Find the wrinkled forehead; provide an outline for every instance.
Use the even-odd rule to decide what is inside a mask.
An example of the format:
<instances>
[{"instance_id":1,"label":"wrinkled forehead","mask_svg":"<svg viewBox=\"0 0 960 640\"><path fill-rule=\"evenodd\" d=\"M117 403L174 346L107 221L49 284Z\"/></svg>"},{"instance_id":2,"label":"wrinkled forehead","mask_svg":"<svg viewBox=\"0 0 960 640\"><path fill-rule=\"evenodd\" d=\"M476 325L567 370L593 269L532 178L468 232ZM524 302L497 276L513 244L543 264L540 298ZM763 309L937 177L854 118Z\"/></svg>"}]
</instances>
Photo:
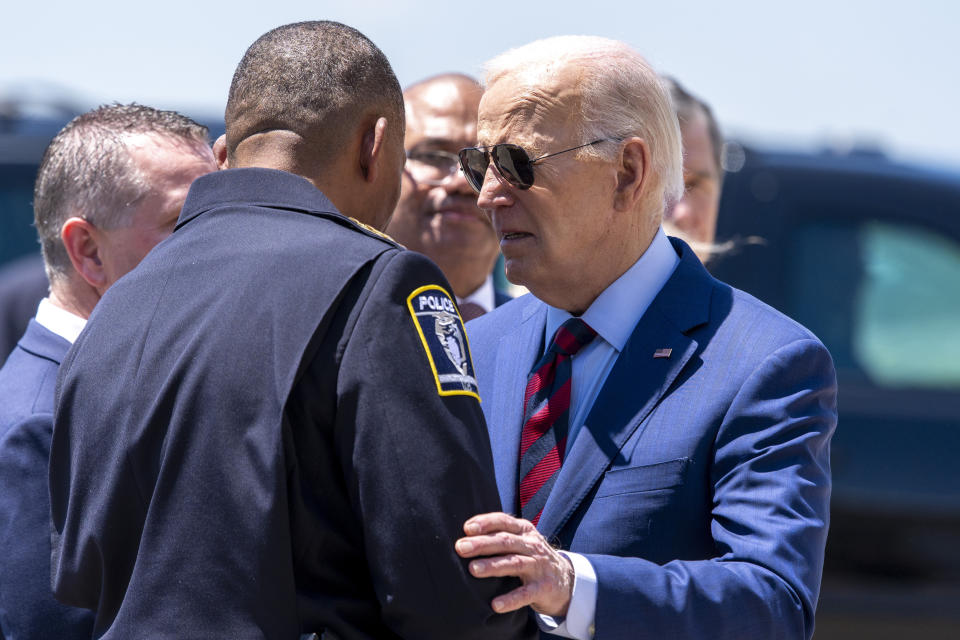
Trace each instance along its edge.
<instances>
[{"instance_id":1,"label":"wrinkled forehead","mask_svg":"<svg viewBox=\"0 0 960 640\"><path fill-rule=\"evenodd\" d=\"M555 142L577 139L581 126L581 72L576 66L567 65L562 67L520 71L497 77L487 88L481 100L478 118L478 145L489 145L508 142L522 145L531 152L538 153Z\"/></svg>"}]
</instances>

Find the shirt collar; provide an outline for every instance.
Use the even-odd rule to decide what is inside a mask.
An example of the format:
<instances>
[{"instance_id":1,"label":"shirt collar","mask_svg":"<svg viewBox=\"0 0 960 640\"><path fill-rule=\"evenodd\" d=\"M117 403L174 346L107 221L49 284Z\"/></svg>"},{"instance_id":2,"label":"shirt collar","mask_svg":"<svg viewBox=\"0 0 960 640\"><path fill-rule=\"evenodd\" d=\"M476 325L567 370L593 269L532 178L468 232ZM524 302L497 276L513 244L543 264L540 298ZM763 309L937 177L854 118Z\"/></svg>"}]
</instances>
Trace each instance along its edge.
<instances>
[{"instance_id":1,"label":"shirt collar","mask_svg":"<svg viewBox=\"0 0 960 640\"><path fill-rule=\"evenodd\" d=\"M457 303L471 302L478 305L486 312L492 311L495 307L495 292L492 274L487 276L483 284L464 298L457 297Z\"/></svg>"},{"instance_id":2,"label":"shirt collar","mask_svg":"<svg viewBox=\"0 0 960 640\"><path fill-rule=\"evenodd\" d=\"M680 260L661 227L657 232L649 247L631 267L600 294L581 317L597 334L618 351L622 351L634 328L673 273ZM566 311L548 305L546 324L546 340L549 341L562 323L573 316Z\"/></svg>"},{"instance_id":3,"label":"shirt collar","mask_svg":"<svg viewBox=\"0 0 960 640\"><path fill-rule=\"evenodd\" d=\"M43 298L39 304L35 319L38 324L73 344L85 326L87 320L55 305L47 298Z\"/></svg>"}]
</instances>

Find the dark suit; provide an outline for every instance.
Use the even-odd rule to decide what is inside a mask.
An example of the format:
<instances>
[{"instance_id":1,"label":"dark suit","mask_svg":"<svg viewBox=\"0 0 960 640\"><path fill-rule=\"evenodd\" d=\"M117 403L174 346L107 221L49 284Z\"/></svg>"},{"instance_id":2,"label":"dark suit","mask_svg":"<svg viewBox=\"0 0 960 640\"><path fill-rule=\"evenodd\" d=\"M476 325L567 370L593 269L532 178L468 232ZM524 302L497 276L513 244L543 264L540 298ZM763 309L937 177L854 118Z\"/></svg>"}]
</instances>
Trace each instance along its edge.
<instances>
[{"instance_id":1,"label":"dark suit","mask_svg":"<svg viewBox=\"0 0 960 640\"><path fill-rule=\"evenodd\" d=\"M50 588L50 523L48 489L48 461L53 423L54 390L59 365L71 345L66 341L31 319L26 331L0 371L0 550L0 636L10 640L91 638L93 617L90 611L66 607L56 602Z\"/></svg>"},{"instance_id":2,"label":"dark suit","mask_svg":"<svg viewBox=\"0 0 960 640\"><path fill-rule=\"evenodd\" d=\"M494 293L495 299L495 307L499 307L505 304L513 299L510 295L503 292L495 289Z\"/></svg>"},{"instance_id":3,"label":"dark suit","mask_svg":"<svg viewBox=\"0 0 960 640\"><path fill-rule=\"evenodd\" d=\"M411 313L418 289L448 285L432 262L350 222L308 181L286 172L237 168L200 177L192 186L175 232L104 296L63 369L51 459L51 499L56 530L54 586L60 600L98 608L96 631L111 639L201 637L294 639L299 634L327 629L340 638L505 638L519 635L526 622L522 615L496 616L488 602L510 584L472 579L452 548L468 516L499 506L481 409L464 380L472 374L458 322L445 315L443 344L463 356L464 375L453 374L440 345L440 326L420 324ZM437 289L428 289L435 307L444 306Z\"/></svg>"},{"instance_id":4,"label":"dark suit","mask_svg":"<svg viewBox=\"0 0 960 640\"><path fill-rule=\"evenodd\" d=\"M682 261L634 329L570 448L538 523L539 531L566 549L586 555L596 571L598 589L595 618L596 638L682 638L741 639L810 638L820 583L829 509L829 442L836 424L836 382L830 355L809 331L753 298L712 278L684 243L673 241ZM468 324L488 424L502 502L509 511L515 506L524 389L529 371L543 350L546 305L527 295Z\"/></svg>"},{"instance_id":5,"label":"dark suit","mask_svg":"<svg viewBox=\"0 0 960 640\"><path fill-rule=\"evenodd\" d=\"M41 255L37 253L23 257L4 265L0 270L0 364L12 352L17 342L24 333L28 323L36 313L39 302L47 295L49 286Z\"/></svg>"}]
</instances>

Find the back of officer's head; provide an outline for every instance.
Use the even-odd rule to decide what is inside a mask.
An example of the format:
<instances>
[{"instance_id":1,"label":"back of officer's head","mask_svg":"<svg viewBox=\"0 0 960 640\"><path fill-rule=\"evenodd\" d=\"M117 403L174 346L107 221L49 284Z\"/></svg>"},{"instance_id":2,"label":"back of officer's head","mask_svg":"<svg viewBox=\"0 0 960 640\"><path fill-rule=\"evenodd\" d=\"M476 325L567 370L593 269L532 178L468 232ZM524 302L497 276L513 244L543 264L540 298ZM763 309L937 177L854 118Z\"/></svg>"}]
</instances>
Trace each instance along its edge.
<instances>
[{"instance_id":1,"label":"back of officer's head","mask_svg":"<svg viewBox=\"0 0 960 640\"><path fill-rule=\"evenodd\" d=\"M281 26L261 36L246 52L233 77L225 113L226 135L226 163L228 167L259 166L291 171L314 181L345 214L351 206L350 195L341 194L338 202L335 191L356 180L366 181L369 158L355 158L373 143L378 121L383 120L384 152L390 174L397 163L402 170L404 111L402 90L384 53L359 31L337 22L311 21ZM399 189L399 174L395 177L397 194ZM352 174L347 169L360 167Z\"/></svg>"}]
</instances>

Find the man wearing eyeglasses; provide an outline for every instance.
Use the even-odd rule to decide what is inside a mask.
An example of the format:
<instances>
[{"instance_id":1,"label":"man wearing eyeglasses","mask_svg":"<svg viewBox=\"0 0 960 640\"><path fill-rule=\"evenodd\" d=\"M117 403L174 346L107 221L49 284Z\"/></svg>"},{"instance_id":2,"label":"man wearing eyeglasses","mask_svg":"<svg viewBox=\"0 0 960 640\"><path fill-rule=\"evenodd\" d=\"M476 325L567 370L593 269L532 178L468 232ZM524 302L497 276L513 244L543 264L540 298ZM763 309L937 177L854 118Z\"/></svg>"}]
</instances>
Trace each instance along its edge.
<instances>
[{"instance_id":1,"label":"man wearing eyeglasses","mask_svg":"<svg viewBox=\"0 0 960 640\"><path fill-rule=\"evenodd\" d=\"M387 229L388 234L409 249L425 254L439 266L449 281L465 321L474 318L509 300L509 296L496 290L491 273L499 253L498 241L487 215L477 207L475 194L459 170L458 150L476 144L476 120L482 89L474 79L461 74L444 74L426 79L406 89L404 96L406 115L405 149L407 158L399 202Z\"/></svg>"},{"instance_id":2,"label":"man wearing eyeglasses","mask_svg":"<svg viewBox=\"0 0 960 640\"><path fill-rule=\"evenodd\" d=\"M531 606L544 633L576 638L809 638L812 634L826 538L830 486L829 443L836 424L836 378L828 352L810 332L753 298L711 278L687 244L663 235L660 220L683 193L682 153L677 120L660 79L639 55L624 44L600 38L564 37L535 42L489 62L478 122L478 147L461 150L461 163L500 239L508 278L532 292L470 323L469 330L505 513L480 514L468 520L456 548L476 577L517 576L524 586L492 600L496 612Z\"/></svg>"}]
</instances>

